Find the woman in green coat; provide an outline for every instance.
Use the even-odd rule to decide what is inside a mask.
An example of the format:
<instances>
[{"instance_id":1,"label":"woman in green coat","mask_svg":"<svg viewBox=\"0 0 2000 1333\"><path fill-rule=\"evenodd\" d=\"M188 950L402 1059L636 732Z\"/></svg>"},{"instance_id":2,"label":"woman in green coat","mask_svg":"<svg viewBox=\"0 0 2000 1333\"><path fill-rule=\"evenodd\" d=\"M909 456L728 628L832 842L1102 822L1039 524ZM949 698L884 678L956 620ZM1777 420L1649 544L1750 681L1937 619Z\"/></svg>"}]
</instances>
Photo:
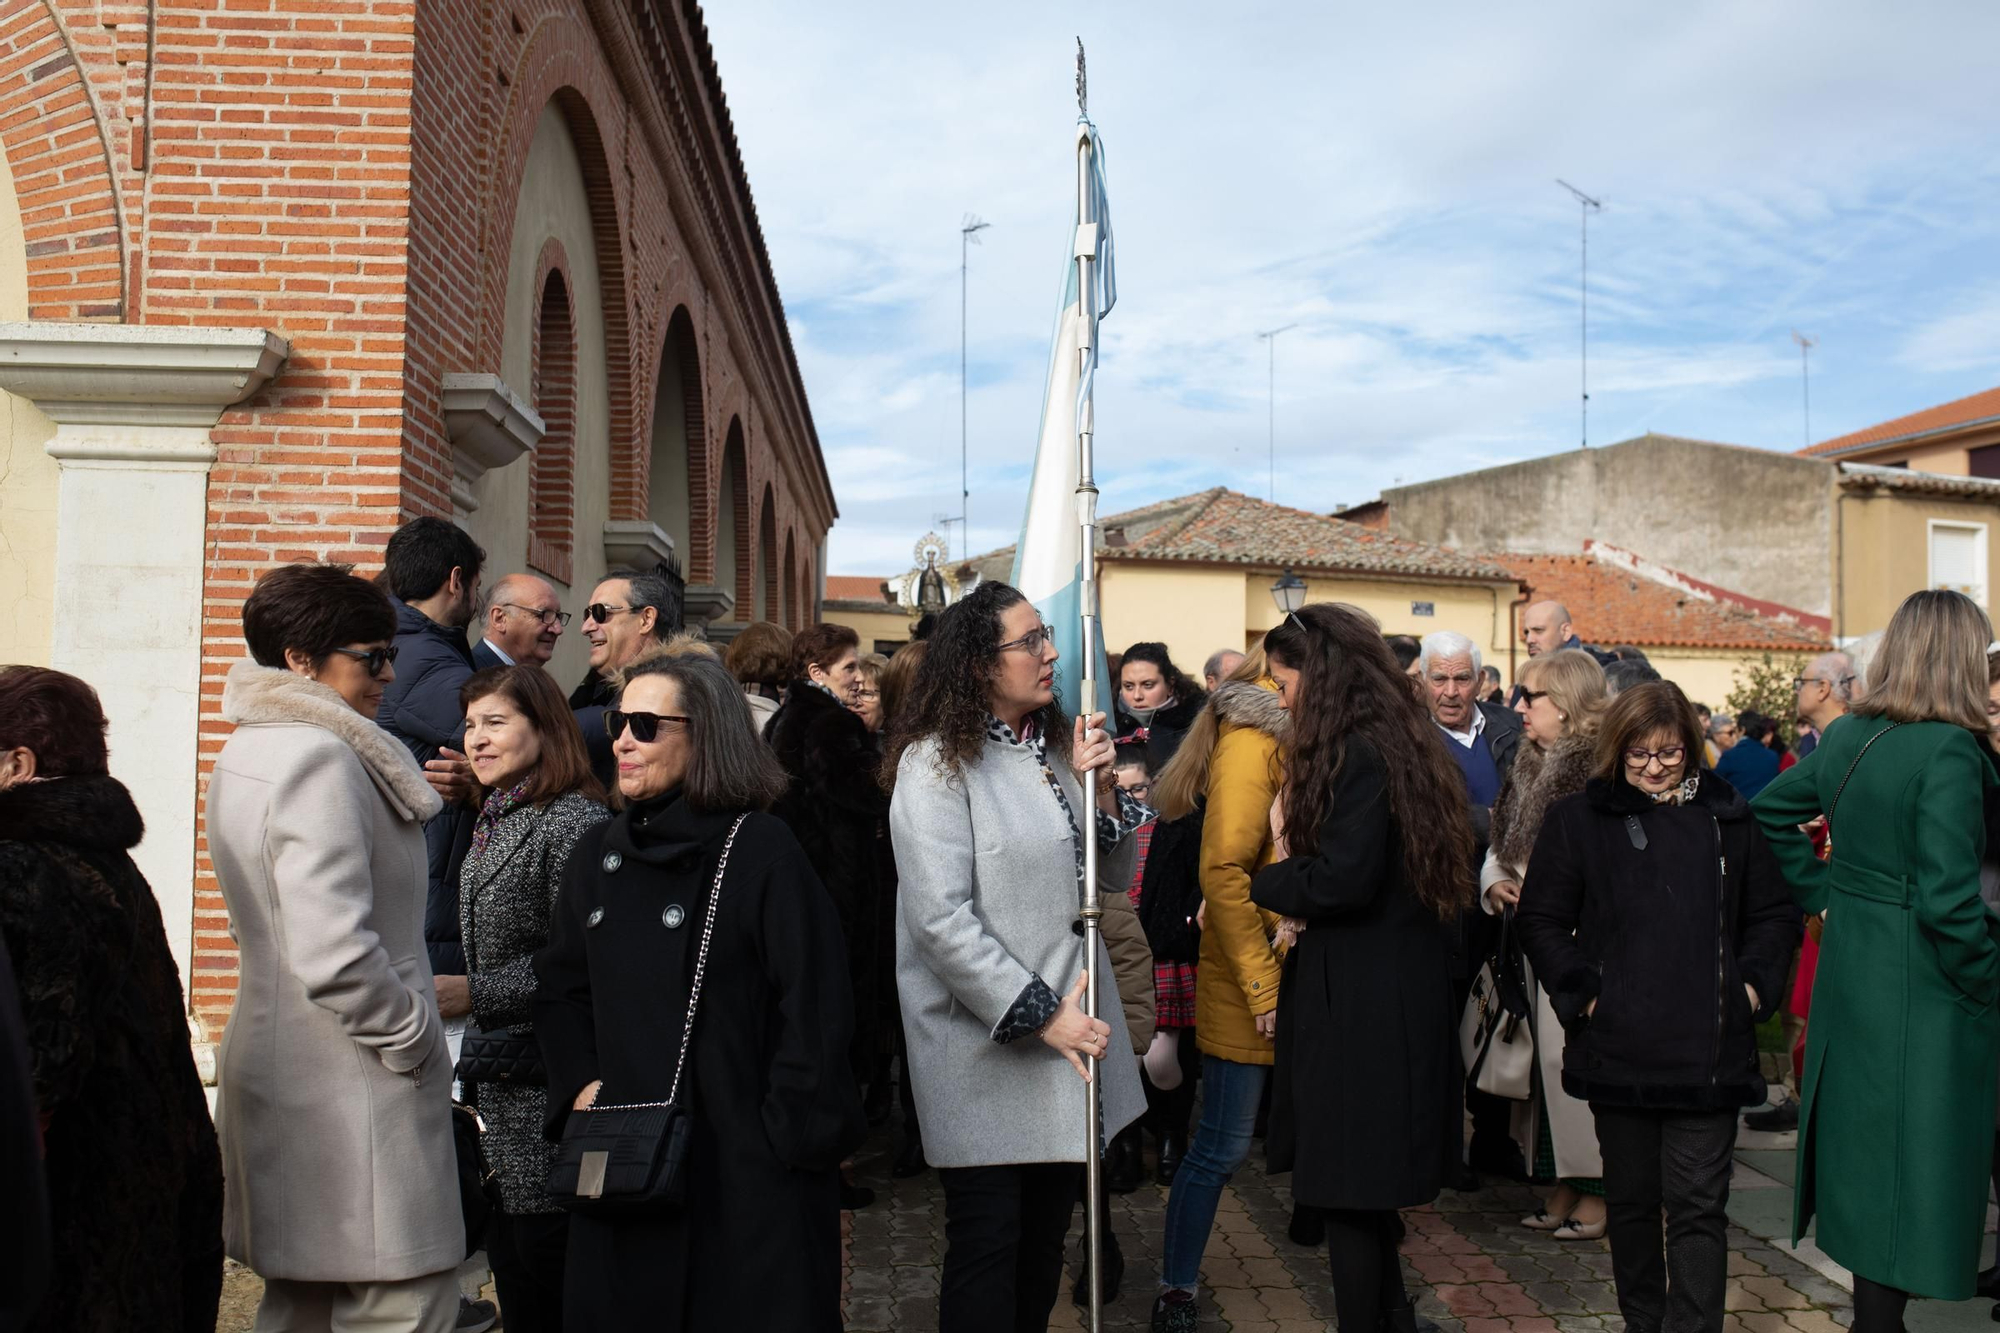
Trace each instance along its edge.
<instances>
[{"instance_id":1,"label":"woman in green coat","mask_svg":"<svg viewBox=\"0 0 2000 1333\"><path fill-rule=\"evenodd\" d=\"M1816 1215L1820 1248L1855 1273L1855 1333L1899 1333L1909 1294L1956 1300L1973 1296L1995 1124L1996 1066L2000 1066L2000 926L1979 897L1984 791L1998 782L1985 748L1985 655L1992 631L1985 613L1958 592L1923 591L1905 600L1886 630L1861 703L1830 727L1812 755L1767 786L1753 806L1805 910L1825 916L1808 1041L1798 1148L1794 1243ZM1831 854L1820 862L1799 825L1827 814Z\"/></svg>"}]
</instances>

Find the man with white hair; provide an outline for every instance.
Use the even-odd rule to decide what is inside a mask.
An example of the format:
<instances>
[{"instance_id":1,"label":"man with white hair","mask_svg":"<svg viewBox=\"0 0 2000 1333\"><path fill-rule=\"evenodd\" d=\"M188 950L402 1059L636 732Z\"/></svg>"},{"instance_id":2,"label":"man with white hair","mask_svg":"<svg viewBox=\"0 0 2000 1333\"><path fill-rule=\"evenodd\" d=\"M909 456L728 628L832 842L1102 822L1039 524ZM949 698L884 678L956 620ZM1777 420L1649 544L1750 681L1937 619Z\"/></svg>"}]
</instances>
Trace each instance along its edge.
<instances>
[{"instance_id":1,"label":"man with white hair","mask_svg":"<svg viewBox=\"0 0 2000 1333\"><path fill-rule=\"evenodd\" d=\"M536 575L515 572L498 580L488 593L481 615L482 637L473 647L474 665L480 669L518 663L546 667L571 617L562 607L554 586Z\"/></svg>"},{"instance_id":2,"label":"man with white hair","mask_svg":"<svg viewBox=\"0 0 2000 1333\"><path fill-rule=\"evenodd\" d=\"M1208 658L1203 668L1204 688L1212 693L1243 661L1246 655L1239 651L1225 648L1217 651Z\"/></svg>"},{"instance_id":3,"label":"man with white hair","mask_svg":"<svg viewBox=\"0 0 2000 1333\"><path fill-rule=\"evenodd\" d=\"M1794 679L1798 717L1810 730L1801 736L1796 748L1797 757L1803 760L1817 744L1817 739L1832 722L1849 711L1854 697L1857 673L1850 657L1844 652L1832 651L1815 657L1801 676Z\"/></svg>"},{"instance_id":4,"label":"man with white hair","mask_svg":"<svg viewBox=\"0 0 2000 1333\"><path fill-rule=\"evenodd\" d=\"M1433 632L1422 639L1412 670L1422 684L1424 698L1446 747L1464 774L1470 815L1477 839L1472 873L1485 858L1493 807L1512 765L1522 733L1521 722L1511 710L1479 701L1483 665L1477 645L1465 635L1449 630ZM1509 1133L1510 1105L1504 1100L1468 1087L1466 1103L1474 1124L1467 1171L1455 1188L1477 1188L1477 1170L1515 1178L1525 1175L1526 1164ZM1452 972L1455 996L1462 1008L1479 965L1494 948L1494 920L1475 908L1462 913L1453 943Z\"/></svg>"}]
</instances>

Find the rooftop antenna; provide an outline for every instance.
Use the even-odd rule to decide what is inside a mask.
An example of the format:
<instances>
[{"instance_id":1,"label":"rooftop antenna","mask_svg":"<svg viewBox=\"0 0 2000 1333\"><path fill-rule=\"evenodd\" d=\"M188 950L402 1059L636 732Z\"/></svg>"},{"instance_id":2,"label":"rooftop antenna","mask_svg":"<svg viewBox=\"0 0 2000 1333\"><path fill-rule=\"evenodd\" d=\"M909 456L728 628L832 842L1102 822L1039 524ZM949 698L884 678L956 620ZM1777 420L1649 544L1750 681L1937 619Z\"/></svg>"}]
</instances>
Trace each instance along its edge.
<instances>
[{"instance_id":1,"label":"rooftop antenna","mask_svg":"<svg viewBox=\"0 0 2000 1333\"><path fill-rule=\"evenodd\" d=\"M1587 374L1588 325L1587 316L1587 246L1588 218L1592 212L1601 212L1604 204L1559 178L1555 181L1579 202L1581 219L1580 272L1580 346L1581 404L1581 448L1588 448L1588 404L1589 400Z\"/></svg>"},{"instance_id":2,"label":"rooftop antenna","mask_svg":"<svg viewBox=\"0 0 2000 1333\"><path fill-rule=\"evenodd\" d=\"M1298 324L1294 323L1272 330L1258 333L1258 337L1267 342L1268 451L1269 469L1269 501L1275 504L1275 342L1278 335L1296 328Z\"/></svg>"},{"instance_id":3,"label":"rooftop antenna","mask_svg":"<svg viewBox=\"0 0 2000 1333\"><path fill-rule=\"evenodd\" d=\"M968 213L963 216L961 227L961 511L959 518L943 520L947 530L951 521L961 524L961 544L969 551L969 518L967 368L967 304L969 261L969 245L979 243L978 234L992 225L974 214Z\"/></svg>"},{"instance_id":4,"label":"rooftop antenna","mask_svg":"<svg viewBox=\"0 0 2000 1333\"><path fill-rule=\"evenodd\" d=\"M1804 444L1809 449L1812 443L1810 417L1809 350L1815 346L1817 340L1794 329L1791 333L1791 338L1800 347L1802 366L1803 422Z\"/></svg>"}]
</instances>

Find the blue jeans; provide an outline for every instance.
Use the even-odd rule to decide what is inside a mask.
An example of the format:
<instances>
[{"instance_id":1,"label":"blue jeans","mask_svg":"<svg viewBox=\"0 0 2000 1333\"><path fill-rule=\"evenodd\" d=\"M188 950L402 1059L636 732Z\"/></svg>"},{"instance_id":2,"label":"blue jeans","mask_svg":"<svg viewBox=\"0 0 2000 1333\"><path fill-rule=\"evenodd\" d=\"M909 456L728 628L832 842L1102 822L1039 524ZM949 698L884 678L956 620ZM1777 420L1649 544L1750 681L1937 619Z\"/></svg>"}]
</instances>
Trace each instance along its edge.
<instances>
[{"instance_id":1,"label":"blue jeans","mask_svg":"<svg viewBox=\"0 0 2000 1333\"><path fill-rule=\"evenodd\" d=\"M1193 1290L1198 1286L1201 1263L1223 1189L1249 1154L1256 1114L1270 1067L1236 1062L1205 1054L1203 1058L1201 1120L1173 1181L1166 1211L1161 1286Z\"/></svg>"}]
</instances>

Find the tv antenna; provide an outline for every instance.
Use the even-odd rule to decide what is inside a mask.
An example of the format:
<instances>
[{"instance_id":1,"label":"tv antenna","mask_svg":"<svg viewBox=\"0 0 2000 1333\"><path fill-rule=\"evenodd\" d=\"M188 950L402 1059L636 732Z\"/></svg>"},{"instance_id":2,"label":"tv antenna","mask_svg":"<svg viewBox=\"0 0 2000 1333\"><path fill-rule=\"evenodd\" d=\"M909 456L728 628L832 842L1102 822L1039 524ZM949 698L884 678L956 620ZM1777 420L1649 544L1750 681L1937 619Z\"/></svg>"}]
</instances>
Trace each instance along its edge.
<instances>
[{"instance_id":1,"label":"tv antenna","mask_svg":"<svg viewBox=\"0 0 2000 1333\"><path fill-rule=\"evenodd\" d=\"M1603 203L1559 178L1555 181L1578 201L1580 208L1580 377L1581 399L1581 448L1588 448L1588 404L1589 400L1587 372L1588 330L1587 307L1587 251L1588 219L1592 212L1602 212Z\"/></svg>"}]
</instances>

